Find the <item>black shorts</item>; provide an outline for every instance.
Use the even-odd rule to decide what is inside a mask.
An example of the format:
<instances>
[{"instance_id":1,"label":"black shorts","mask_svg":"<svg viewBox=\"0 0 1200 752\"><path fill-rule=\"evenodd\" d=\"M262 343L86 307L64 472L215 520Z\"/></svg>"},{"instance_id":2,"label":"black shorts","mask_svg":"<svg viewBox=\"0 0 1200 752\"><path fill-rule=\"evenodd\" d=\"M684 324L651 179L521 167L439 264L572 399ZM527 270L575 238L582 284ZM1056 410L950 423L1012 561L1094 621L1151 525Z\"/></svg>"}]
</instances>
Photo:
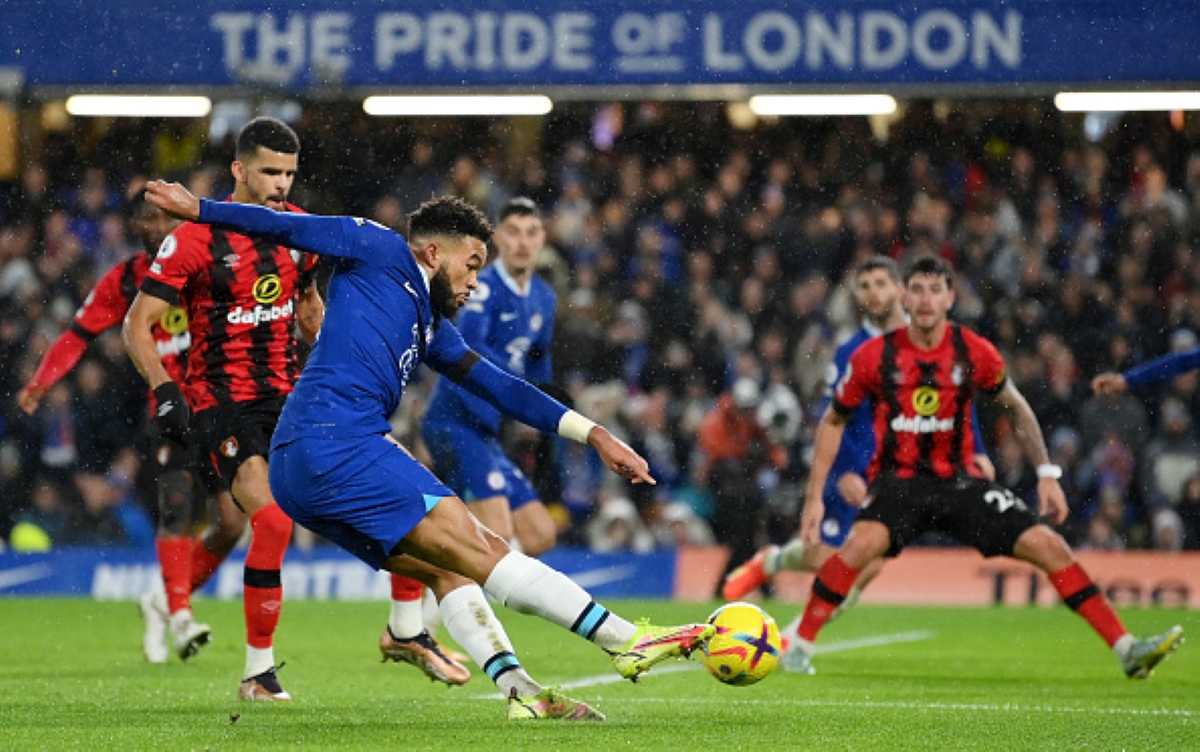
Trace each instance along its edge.
<instances>
[{"instance_id":1,"label":"black shorts","mask_svg":"<svg viewBox=\"0 0 1200 752\"><path fill-rule=\"evenodd\" d=\"M889 529L891 545L886 555L893 558L907 545L924 533L934 531L941 532L975 548L985 556L1012 555L1017 539L1029 528L1039 524L1038 513L1004 487L986 480L965 475L947 479L926 477L902 478L879 476L872 483L857 520L881 522Z\"/></svg>"},{"instance_id":2,"label":"black shorts","mask_svg":"<svg viewBox=\"0 0 1200 752\"><path fill-rule=\"evenodd\" d=\"M160 435L152 429L149 431L148 460L156 480L167 473L177 471L187 471L200 483L208 495L213 495L228 488L228 484L222 481L211 458L201 452L195 430L189 431L189 441L181 443L172 438Z\"/></svg>"},{"instance_id":3,"label":"black shorts","mask_svg":"<svg viewBox=\"0 0 1200 752\"><path fill-rule=\"evenodd\" d=\"M241 464L252 456L268 457L271 440L286 398L280 396L244 402L223 404L201 411L194 416L194 426L201 451L213 460L222 479L231 484Z\"/></svg>"}]
</instances>

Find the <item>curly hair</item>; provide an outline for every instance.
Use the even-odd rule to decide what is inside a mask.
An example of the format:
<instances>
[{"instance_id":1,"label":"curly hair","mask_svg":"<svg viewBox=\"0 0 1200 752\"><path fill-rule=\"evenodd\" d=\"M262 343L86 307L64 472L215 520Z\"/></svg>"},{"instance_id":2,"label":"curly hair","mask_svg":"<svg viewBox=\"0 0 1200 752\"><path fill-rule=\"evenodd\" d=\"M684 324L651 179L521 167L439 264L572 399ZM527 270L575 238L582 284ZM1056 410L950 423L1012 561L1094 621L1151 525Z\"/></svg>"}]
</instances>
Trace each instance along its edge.
<instances>
[{"instance_id":1,"label":"curly hair","mask_svg":"<svg viewBox=\"0 0 1200 752\"><path fill-rule=\"evenodd\" d=\"M410 238L438 236L461 237L473 237L487 243L493 235L493 228L483 213L475 206L457 197L451 196L440 196L423 203L408 216Z\"/></svg>"}]
</instances>

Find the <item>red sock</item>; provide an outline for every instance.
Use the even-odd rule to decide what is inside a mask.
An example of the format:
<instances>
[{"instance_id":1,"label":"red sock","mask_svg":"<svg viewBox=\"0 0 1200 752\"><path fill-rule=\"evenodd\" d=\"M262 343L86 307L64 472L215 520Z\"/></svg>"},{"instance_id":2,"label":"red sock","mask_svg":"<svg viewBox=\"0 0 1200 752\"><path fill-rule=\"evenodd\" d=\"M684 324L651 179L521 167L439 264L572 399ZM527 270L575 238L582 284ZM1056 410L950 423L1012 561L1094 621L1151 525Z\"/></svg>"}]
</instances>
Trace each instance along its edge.
<instances>
[{"instance_id":1,"label":"red sock","mask_svg":"<svg viewBox=\"0 0 1200 752\"><path fill-rule=\"evenodd\" d=\"M244 607L248 646L263 649L272 647L274 633L279 622L282 604L281 566L291 535L293 523L277 505L272 504L251 515L252 540L247 554L244 573Z\"/></svg>"},{"instance_id":2,"label":"red sock","mask_svg":"<svg viewBox=\"0 0 1200 752\"><path fill-rule=\"evenodd\" d=\"M1106 598L1078 563L1074 563L1048 577L1065 603L1087 621L1111 648L1127 631Z\"/></svg>"},{"instance_id":3,"label":"red sock","mask_svg":"<svg viewBox=\"0 0 1200 752\"><path fill-rule=\"evenodd\" d=\"M169 613L173 614L179 611L190 607L190 584L191 578L190 539L185 537L174 537L170 538L157 538L155 543L157 556L159 561L166 593Z\"/></svg>"},{"instance_id":4,"label":"red sock","mask_svg":"<svg viewBox=\"0 0 1200 752\"><path fill-rule=\"evenodd\" d=\"M391 596L393 601L408 602L417 601L422 599L424 591L424 585L416 580L401 575L391 574Z\"/></svg>"},{"instance_id":5,"label":"red sock","mask_svg":"<svg viewBox=\"0 0 1200 752\"><path fill-rule=\"evenodd\" d=\"M194 592L204 586L219 567L222 561L206 547L203 538L196 538L192 540L191 559L191 590Z\"/></svg>"},{"instance_id":6,"label":"red sock","mask_svg":"<svg viewBox=\"0 0 1200 752\"><path fill-rule=\"evenodd\" d=\"M839 555L834 554L826 562L819 571L813 583L812 590L798 632L799 638L812 642L845 598L857 579L860 570L855 570L846 565Z\"/></svg>"}]
</instances>

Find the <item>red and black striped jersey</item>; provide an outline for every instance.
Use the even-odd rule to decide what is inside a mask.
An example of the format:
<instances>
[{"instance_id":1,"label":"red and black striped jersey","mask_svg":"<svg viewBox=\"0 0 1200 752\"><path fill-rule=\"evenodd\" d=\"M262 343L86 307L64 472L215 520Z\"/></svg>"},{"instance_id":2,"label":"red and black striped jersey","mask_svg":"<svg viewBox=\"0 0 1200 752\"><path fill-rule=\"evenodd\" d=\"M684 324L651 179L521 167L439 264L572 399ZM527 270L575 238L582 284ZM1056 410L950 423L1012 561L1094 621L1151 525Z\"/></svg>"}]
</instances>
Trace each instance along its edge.
<instances>
[{"instance_id":1,"label":"red and black striped jersey","mask_svg":"<svg viewBox=\"0 0 1200 752\"><path fill-rule=\"evenodd\" d=\"M192 340L184 391L193 410L200 411L216 406L290 394L300 371L298 343L293 325L298 292L311 284L316 258L259 238L254 238L213 226L187 222L178 227L164 242L142 286L142 291L171 303L180 303L186 309ZM300 211L289 204L289 211Z\"/></svg>"},{"instance_id":2,"label":"red and black striped jersey","mask_svg":"<svg viewBox=\"0 0 1200 752\"><path fill-rule=\"evenodd\" d=\"M57 338L45 355L31 383L48 388L58 381L76 365L89 343L102 333L122 323L151 265L147 253L139 253L131 258L117 264L102 276L76 313L70 328ZM182 382L185 378L187 355L191 340L186 311L173 304L152 329L159 357L171 379Z\"/></svg>"},{"instance_id":3,"label":"red and black striped jersey","mask_svg":"<svg viewBox=\"0 0 1200 752\"><path fill-rule=\"evenodd\" d=\"M855 351L833 397L832 408L846 416L866 399L872 400L876 449L867 473L870 479L881 473L902 477L929 475L945 478L963 473L980 476L973 456L983 449L975 447L971 407L977 391L995 395L1007 383L1003 359L989 341L962 326L949 324L940 344L932 350L921 350L909 338L905 328L871 339Z\"/></svg>"}]
</instances>

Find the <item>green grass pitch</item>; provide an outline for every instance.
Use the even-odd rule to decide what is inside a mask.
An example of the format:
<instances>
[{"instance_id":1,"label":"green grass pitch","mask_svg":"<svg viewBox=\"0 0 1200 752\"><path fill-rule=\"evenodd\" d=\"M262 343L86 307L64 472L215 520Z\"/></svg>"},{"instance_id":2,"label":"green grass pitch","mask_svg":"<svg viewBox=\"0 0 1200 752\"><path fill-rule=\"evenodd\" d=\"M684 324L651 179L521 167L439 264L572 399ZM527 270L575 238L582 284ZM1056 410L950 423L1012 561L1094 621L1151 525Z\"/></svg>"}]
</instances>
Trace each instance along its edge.
<instances>
[{"instance_id":1,"label":"green grass pitch","mask_svg":"<svg viewBox=\"0 0 1200 752\"><path fill-rule=\"evenodd\" d=\"M276 644L276 657L287 662L280 679L297 700L289 705L239 703L235 696L244 654L240 603L199 601L196 613L214 627L215 641L188 664L147 665L140 653L141 622L133 603L0 598L0 749L172 749L472 749L505 750L609 749L686 750L761 749L1200 749L1200 644L1184 645L1147 681L1128 681L1099 639L1067 609L859 607L826 628L812 677L777 672L752 688L725 687L707 675L697 661L663 663L636 684L618 680L607 658L589 643L531 617L499 611L527 669L544 684L560 684L609 715L606 723L506 722L503 701L477 669L469 685L453 690L433 684L407 665L381 664L376 643L388 611L385 603L287 602ZM660 624L704 619L715 605L643 601L606 604L628 617L648 616ZM1180 610L1124 610L1121 615L1136 633L1157 633L1178 622L1200 641L1200 612ZM797 613L797 605L763 604L782 625Z\"/></svg>"}]
</instances>

